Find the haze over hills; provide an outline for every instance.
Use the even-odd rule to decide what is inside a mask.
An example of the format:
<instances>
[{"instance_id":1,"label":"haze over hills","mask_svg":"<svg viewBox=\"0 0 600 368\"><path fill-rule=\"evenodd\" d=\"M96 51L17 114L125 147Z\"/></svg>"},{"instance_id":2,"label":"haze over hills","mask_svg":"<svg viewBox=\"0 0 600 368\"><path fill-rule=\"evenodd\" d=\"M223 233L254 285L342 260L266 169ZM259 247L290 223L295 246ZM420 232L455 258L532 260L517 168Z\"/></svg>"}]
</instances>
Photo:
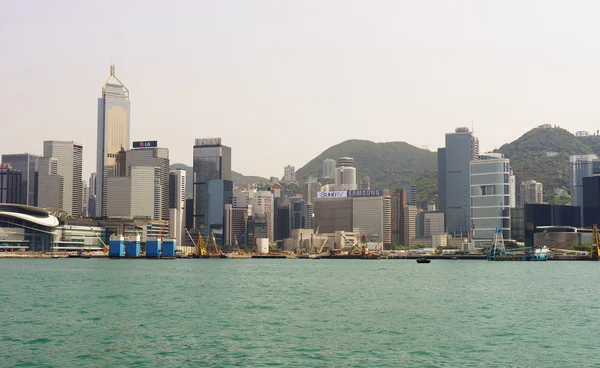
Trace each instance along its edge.
<instances>
[{"instance_id":1,"label":"haze over hills","mask_svg":"<svg viewBox=\"0 0 600 368\"><path fill-rule=\"evenodd\" d=\"M502 153L511 160L511 167L516 177L517 187L524 180L535 180L544 184L544 200L553 203L568 203L570 198L564 197L560 200L554 197L554 189L560 189L569 190L570 167L569 160L569 155L592 154L595 150L589 145L594 145L600 149L600 141L599 136L577 137L566 130L559 127L551 127L545 125L532 129L513 142L502 145L497 151Z\"/></svg>"},{"instance_id":2,"label":"haze over hills","mask_svg":"<svg viewBox=\"0 0 600 368\"><path fill-rule=\"evenodd\" d=\"M437 169L437 156L435 152L413 146L405 142L393 142L377 143L365 140L348 140L327 149L296 171L296 177L298 181L302 181L311 175L321 177L323 160L327 158L335 159L346 156L354 158L357 174L357 183L365 176L370 177L372 188L386 188L393 189L398 187L401 181L417 179L423 172Z\"/></svg>"},{"instance_id":3,"label":"haze over hills","mask_svg":"<svg viewBox=\"0 0 600 368\"><path fill-rule=\"evenodd\" d=\"M327 149L296 171L296 177L300 185L310 174L321 178L323 160L327 158L335 159L346 156L354 158L357 171L357 185L364 176L369 176L371 180L371 187L392 190L399 187L402 181L413 181L417 186L417 201L421 206L437 197L437 153L416 147L404 142L391 142L377 143L365 140L348 140ZM545 201L553 203L567 203L571 200L568 196L554 197L554 189L569 190L570 165L569 155L600 153L600 135L577 137L565 129L543 125L530 130L514 141L503 145L496 151L502 153L511 160L511 167L516 177L518 191L521 181L532 179L543 183ZM235 185L267 183L269 179L255 176L246 176L233 171L232 178ZM182 168L186 170L188 178L192 178L192 168L184 164L176 163L170 168ZM188 180L186 189L188 196L192 196L192 180Z\"/></svg>"}]
</instances>

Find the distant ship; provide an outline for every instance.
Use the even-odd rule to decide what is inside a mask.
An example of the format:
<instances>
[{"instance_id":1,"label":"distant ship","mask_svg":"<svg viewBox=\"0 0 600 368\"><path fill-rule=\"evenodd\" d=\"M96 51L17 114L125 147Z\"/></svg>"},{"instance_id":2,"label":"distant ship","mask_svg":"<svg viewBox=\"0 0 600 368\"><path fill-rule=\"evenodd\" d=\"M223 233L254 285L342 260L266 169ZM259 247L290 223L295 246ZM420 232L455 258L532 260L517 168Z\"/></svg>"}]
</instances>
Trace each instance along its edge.
<instances>
[{"instance_id":1,"label":"distant ship","mask_svg":"<svg viewBox=\"0 0 600 368\"><path fill-rule=\"evenodd\" d=\"M502 233L502 229L499 227L496 229L490 250L487 256L487 261L547 261L549 256L549 250L546 246L538 247L530 247L507 249L505 247Z\"/></svg>"}]
</instances>

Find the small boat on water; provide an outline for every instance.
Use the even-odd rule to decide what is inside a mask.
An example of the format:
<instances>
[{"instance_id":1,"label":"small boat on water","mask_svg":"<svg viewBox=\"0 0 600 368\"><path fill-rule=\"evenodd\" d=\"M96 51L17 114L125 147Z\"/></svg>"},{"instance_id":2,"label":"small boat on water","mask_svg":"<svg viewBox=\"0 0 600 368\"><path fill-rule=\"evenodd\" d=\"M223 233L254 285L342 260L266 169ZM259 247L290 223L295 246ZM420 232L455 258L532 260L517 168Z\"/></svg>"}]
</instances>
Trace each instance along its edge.
<instances>
[{"instance_id":1,"label":"small boat on water","mask_svg":"<svg viewBox=\"0 0 600 368\"><path fill-rule=\"evenodd\" d=\"M430 259L424 258L419 258L415 261L417 261L417 263L430 263L431 261Z\"/></svg>"}]
</instances>

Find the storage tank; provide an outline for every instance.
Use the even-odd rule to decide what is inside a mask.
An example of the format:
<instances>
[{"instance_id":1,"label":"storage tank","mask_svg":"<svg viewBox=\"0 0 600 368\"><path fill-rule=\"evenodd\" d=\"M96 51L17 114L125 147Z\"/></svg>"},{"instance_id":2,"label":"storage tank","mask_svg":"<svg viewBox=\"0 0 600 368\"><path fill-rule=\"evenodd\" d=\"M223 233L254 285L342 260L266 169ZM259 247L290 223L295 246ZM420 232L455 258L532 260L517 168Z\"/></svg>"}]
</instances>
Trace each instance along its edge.
<instances>
[{"instance_id":1,"label":"storage tank","mask_svg":"<svg viewBox=\"0 0 600 368\"><path fill-rule=\"evenodd\" d=\"M148 239L146 243L146 257L160 257L161 253L161 239Z\"/></svg>"},{"instance_id":2,"label":"storage tank","mask_svg":"<svg viewBox=\"0 0 600 368\"><path fill-rule=\"evenodd\" d=\"M112 236L109 240L109 257L121 257L125 256L125 252L124 237L122 236Z\"/></svg>"},{"instance_id":3,"label":"storage tank","mask_svg":"<svg viewBox=\"0 0 600 368\"><path fill-rule=\"evenodd\" d=\"M269 239L267 238L257 238L257 253L261 254L265 254L269 253Z\"/></svg>"},{"instance_id":4,"label":"storage tank","mask_svg":"<svg viewBox=\"0 0 600 368\"><path fill-rule=\"evenodd\" d=\"M125 252L127 257L139 257L140 255L140 235L138 234L137 236L133 238L129 238L125 243Z\"/></svg>"},{"instance_id":5,"label":"storage tank","mask_svg":"<svg viewBox=\"0 0 600 368\"><path fill-rule=\"evenodd\" d=\"M173 239L167 239L162 242L161 253L162 253L162 257L175 257L176 253L176 241Z\"/></svg>"}]
</instances>

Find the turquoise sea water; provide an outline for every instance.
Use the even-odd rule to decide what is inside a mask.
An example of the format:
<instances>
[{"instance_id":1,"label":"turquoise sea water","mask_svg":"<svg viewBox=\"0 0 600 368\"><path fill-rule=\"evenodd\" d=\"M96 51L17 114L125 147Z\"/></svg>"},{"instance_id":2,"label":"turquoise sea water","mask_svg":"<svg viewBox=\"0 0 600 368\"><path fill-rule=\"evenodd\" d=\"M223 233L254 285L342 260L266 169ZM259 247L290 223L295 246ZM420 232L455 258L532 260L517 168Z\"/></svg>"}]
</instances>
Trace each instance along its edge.
<instances>
[{"instance_id":1,"label":"turquoise sea water","mask_svg":"<svg viewBox=\"0 0 600 368\"><path fill-rule=\"evenodd\" d=\"M4 259L0 261L0 367L221 367L228 366L261 367L269 366L316 367L598 367L600 360L596 354L600 334L600 262L530 262L440 261L424 264L406 260L204 260Z\"/></svg>"}]
</instances>

